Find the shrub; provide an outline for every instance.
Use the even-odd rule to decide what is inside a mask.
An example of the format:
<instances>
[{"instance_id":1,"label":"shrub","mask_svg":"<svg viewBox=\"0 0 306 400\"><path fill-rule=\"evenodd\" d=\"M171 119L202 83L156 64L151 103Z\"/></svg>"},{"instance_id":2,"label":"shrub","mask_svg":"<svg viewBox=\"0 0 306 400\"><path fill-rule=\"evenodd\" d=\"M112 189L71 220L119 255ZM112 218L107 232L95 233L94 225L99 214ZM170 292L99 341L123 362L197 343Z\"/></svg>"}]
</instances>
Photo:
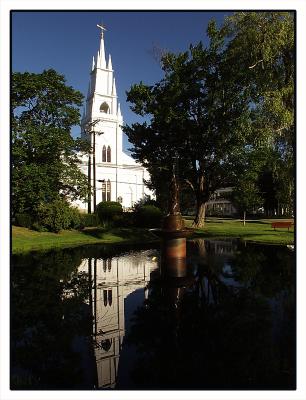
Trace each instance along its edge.
<instances>
[{"instance_id":1,"label":"shrub","mask_svg":"<svg viewBox=\"0 0 306 400\"><path fill-rule=\"evenodd\" d=\"M80 214L80 226L83 227L94 227L98 226L100 222L97 214Z\"/></svg>"},{"instance_id":2,"label":"shrub","mask_svg":"<svg viewBox=\"0 0 306 400\"><path fill-rule=\"evenodd\" d=\"M52 232L58 232L63 229L67 229L71 227L72 223L72 209L66 201L62 199L58 199L50 203L44 204L40 204L38 208L37 216L38 220L37 223L48 230Z\"/></svg>"},{"instance_id":3,"label":"shrub","mask_svg":"<svg viewBox=\"0 0 306 400\"><path fill-rule=\"evenodd\" d=\"M133 211L137 212L141 207L149 205L154 205L152 206L158 207L158 204L156 200L152 199L151 198L149 195L145 195L144 197L134 204L133 209Z\"/></svg>"},{"instance_id":4,"label":"shrub","mask_svg":"<svg viewBox=\"0 0 306 400\"><path fill-rule=\"evenodd\" d=\"M117 227L124 227L128 228L134 226L135 226L135 213L131 212L123 212L123 213L119 215L115 215L113 219L113 225Z\"/></svg>"},{"instance_id":5,"label":"shrub","mask_svg":"<svg viewBox=\"0 0 306 400\"><path fill-rule=\"evenodd\" d=\"M157 207L153 205L146 205L138 208L135 212L135 217L137 226L143 227L152 228L160 227L161 221L163 215L161 210Z\"/></svg>"},{"instance_id":6,"label":"shrub","mask_svg":"<svg viewBox=\"0 0 306 400\"><path fill-rule=\"evenodd\" d=\"M124 212L122 215L122 219L121 223L123 227L133 227L131 226L135 225L135 213L131 212Z\"/></svg>"},{"instance_id":7,"label":"shrub","mask_svg":"<svg viewBox=\"0 0 306 400\"><path fill-rule=\"evenodd\" d=\"M36 221L33 223L31 228L36 231L41 232L46 232L49 230L45 227L43 226L38 222Z\"/></svg>"},{"instance_id":8,"label":"shrub","mask_svg":"<svg viewBox=\"0 0 306 400\"><path fill-rule=\"evenodd\" d=\"M79 229L81 226L81 218L80 213L78 209L74 207L71 207L69 208L70 212L70 223L69 228L75 229Z\"/></svg>"},{"instance_id":9,"label":"shrub","mask_svg":"<svg viewBox=\"0 0 306 400\"><path fill-rule=\"evenodd\" d=\"M30 215L25 213L17 213L15 216L15 224L18 226L22 227L31 228L32 224L32 219Z\"/></svg>"},{"instance_id":10,"label":"shrub","mask_svg":"<svg viewBox=\"0 0 306 400\"><path fill-rule=\"evenodd\" d=\"M100 222L104 225L109 225L113 223L117 218L118 220L118 216L122 215L123 211L122 206L120 203L116 202L112 202L108 201L110 202L100 202L97 206L97 212Z\"/></svg>"}]
</instances>

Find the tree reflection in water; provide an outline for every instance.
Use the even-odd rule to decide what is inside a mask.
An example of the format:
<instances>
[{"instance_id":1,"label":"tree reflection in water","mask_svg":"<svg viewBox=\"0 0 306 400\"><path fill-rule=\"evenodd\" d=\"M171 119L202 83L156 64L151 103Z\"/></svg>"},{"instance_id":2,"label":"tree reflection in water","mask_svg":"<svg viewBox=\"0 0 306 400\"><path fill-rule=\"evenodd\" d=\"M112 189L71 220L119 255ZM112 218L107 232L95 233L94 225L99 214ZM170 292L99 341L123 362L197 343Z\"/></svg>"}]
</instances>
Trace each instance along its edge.
<instances>
[{"instance_id":1,"label":"tree reflection in water","mask_svg":"<svg viewBox=\"0 0 306 400\"><path fill-rule=\"evenodd\" d=\"M137 292L126 290L129 294L118 308L122 320L122 347L118 353L120 375L116 376L118 389L192 389L295 389L295 270L294 257L287 248L278 246L248 245L231 241L206 241L198 239L188 243L188 275L182 278L161 278L155 273L151 273L151 280L140 301ZM100 271L112 275L110 259L117 253L125 259L124 249L118 251L109 247L94 246L12 258L11 278L11 389L92 389L98 386L98 360L95 355L103 351L107 354L114 345L113 335L100 332L99 312L95 298L98 286L100 303L115 310L118 302L115 289L107 284L95 284L96 264L100 265ZM77 269L85 259L90 268L86 270ZM130 317L137 304L142 304L133 314L131 322ZM117 288L127 282L116 281ZM139 274L144 275L139 265Z\"/></svg>"},{"instance_id":2,"label":"tree reflection in water","mask_svg":"<svg viewBox=\"0 0 306 400\"><path fill-rule=\"evenodd\" d=\"M52 252L48 254L33 254L21 257L13 257L13 267L11 273L11 338L11 389L46 389L55 387L60 389L71 388L72 384L79 388L91 386L88 377L83 376L81 365L83 361L81 352L86 353L90 348L87 342L81 339L91 334L91 317L88 307L85 303L89 293L88 280L86 273L78 273L77 268L81 261L81 252L76 249L71 250Z\"/></svg>"},{"instance_id":3,"label":"tree reflection in water","mask_svg":"<svg viewBox=\"0 0 306 400\"><path fill-rule=\"evenodd\" d=\"M193 265L197 270L193 283L180 288L173 283L160 281L151 282L150 294L144 307L138 309L127 341L136 347L139 356L132 373L135 387L144 389L153 388L177 389L181 388L210 389L295 389L295 271L292 258L286 248L277 248L273 246L241 246L232 254L220 253L218 258L212 247L214 242L199 241L192 244L198 248L198 259L193 259ZM228 272L222 273L225 261L230 265L230 282ZM172 295L175 290L180 293L178 302Z\"/></svg>"}]
</instances>

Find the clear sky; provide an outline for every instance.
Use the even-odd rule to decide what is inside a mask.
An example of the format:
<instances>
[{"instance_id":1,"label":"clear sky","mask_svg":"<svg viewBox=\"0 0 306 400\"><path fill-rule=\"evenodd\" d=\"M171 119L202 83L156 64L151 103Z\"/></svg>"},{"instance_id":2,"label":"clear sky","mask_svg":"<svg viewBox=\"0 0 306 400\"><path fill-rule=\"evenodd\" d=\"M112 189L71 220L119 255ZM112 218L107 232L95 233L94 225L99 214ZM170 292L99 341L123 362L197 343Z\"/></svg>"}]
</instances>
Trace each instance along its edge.
<instances>
[{"instance_id":1,"label":"clear sky","mask_svg":"<svg viewBox=\"0 0 306 400\"><path fill-rule=\"evenodd\" d=\"M117 90L124 122L129 124L140 119L129 108L125 93L133 83L143 82L147 84L153 84L162 78L162 71L152 52L155 46L175 52L187 50L190 44L206 41L206 30L208 22L211 18L215 18L218 24L231 12L190 11L183 12L179 11L149 12L118 11L114 12L104 11L71 11L67 12L59 11L45 11L41 12L25 11L12 12L12 70L22 72L26 71L40 73L45 69L52 68L65 76L68 84L86 95L88 86L92 58L97 52L99 44L100 30L96 27L97 23L103 22L107 29L105 36L106 57L110 52L115 73ZM73 135L79 134L80 128L73 128ZM124 148L131 147L125 137Z\"/></svg>"}]
</instances>

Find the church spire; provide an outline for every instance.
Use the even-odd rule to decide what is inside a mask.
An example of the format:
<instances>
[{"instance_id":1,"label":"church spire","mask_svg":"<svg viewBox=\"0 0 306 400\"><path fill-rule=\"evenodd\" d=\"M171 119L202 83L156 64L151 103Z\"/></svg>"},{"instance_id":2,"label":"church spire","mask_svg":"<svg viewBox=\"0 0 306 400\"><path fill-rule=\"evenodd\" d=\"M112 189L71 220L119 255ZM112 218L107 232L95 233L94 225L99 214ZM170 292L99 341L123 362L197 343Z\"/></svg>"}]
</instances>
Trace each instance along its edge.
<instances>
[{"instance_id":1,"label":"church spire","mask_svg":"<svg viewBox=\"0 0 306 400\"><path fill-rule=\"evenodd\" d=\"M115 96L117 95L116 88L115 78L113 78L112 89L112 95Z\"/></svg>"},{"instance_id":2,"label":"church spire","mask_svg":"<svg viewBox=\"0 0 306 400\"><path fill-rule=\"evenodd\" d=\"M104 31L106 31L106 29L102 24L100 25L97 24L97 27L101 29L100 46L100 48L98 54L97 64L97 68L101 68L105 69L106 67L105 51L104 40Z\"/></svg>"},{"instance_id":3,"label":"church spire","mask_svg":"<svg viewBox=\"0 0 306 400\"><path fill-rule=\"evenodd\" d=\"M118 117L122 117L120 103L118 103L118 107L117 112Z\"/></svg>"},{"instance_id":4,"label":"church spire","mask_svg":"<svg viewBox=\"0 0 306 400\"><path fill-rule=\"evenodd\" d=\"M112 64L111 55L109 54L108 64L107 68L110 70L112 70Z\"/></svg>"}]
</instances>

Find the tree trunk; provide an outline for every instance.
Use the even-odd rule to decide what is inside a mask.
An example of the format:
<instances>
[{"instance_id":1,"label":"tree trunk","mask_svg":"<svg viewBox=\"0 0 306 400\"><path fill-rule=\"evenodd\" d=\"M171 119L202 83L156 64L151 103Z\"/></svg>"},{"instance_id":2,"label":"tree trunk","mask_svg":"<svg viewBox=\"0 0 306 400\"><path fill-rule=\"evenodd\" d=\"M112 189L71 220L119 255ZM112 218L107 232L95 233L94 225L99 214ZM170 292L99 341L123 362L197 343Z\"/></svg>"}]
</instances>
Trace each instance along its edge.
<instances>
[{"instance_id":1,"label":"tree trunk","mask_svg":"<svg viewBox=\"0 0 306 400\"><path fill-rule=\"evenodd\" d=\"M246 219L246 211L244 211L243 214L243 224L245 227Z\"/></svg>"},{"instance_id":2,"label":"tree trunk","mask_svg":"<svg viewBox=\"0 0 306 400\"><path fill-rule=\"evenodd\" d=\"M197 201L196 215L192 225L192 227L196 228L200 228L204 227L205 223L205 222L206 202L203 202Z\"/></svg>"}]
</instances>

